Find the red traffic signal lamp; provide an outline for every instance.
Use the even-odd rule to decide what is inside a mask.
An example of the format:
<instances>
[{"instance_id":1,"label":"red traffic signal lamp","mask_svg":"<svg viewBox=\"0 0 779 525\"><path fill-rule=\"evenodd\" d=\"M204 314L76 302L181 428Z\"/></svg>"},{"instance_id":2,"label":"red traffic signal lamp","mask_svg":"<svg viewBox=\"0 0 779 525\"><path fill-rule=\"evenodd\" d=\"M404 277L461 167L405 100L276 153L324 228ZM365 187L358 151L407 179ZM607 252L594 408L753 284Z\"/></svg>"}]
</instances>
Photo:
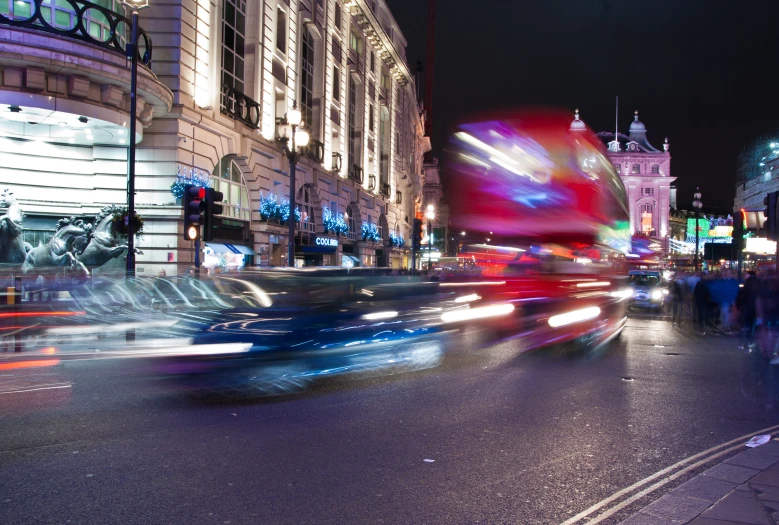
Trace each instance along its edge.
<instances>
[{"instance_id":1,"label":"red traffic signal lamp","mask_svg":"<svg viewBox=\"0 0 779 525\"><path fill-rule=\"evenodd\" d=\"M200 240L201 230L204 220L206 189L201 187L190 185L186 185L184 191L183 199L184 217L184 239L190 241Z\"/></svg>"},{"instance_id":2,"label":"red traffic signal lamp","mask_svg":"<svg viewBox=\"0 0 779 525\"><path fill-rule=\"evenodd\" d=\"M205 218L203 236L205 241L212 241L215 236L215 231L220 227L220 221L215 216L223 214L224 210L222 205L217 203L224 202L224 194L212 188L207 188L205 191Z\"/></svg>"}]
</instances>

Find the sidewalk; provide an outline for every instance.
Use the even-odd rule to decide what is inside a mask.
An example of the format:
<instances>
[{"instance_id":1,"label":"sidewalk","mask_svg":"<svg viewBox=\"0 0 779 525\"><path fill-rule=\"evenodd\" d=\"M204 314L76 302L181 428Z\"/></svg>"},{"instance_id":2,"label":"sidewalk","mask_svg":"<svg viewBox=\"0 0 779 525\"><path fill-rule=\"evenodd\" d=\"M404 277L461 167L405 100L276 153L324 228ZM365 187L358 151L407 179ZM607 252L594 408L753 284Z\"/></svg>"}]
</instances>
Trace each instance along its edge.
<instances>
[{"instance_id":1,"label":"sidewalk","mask_svg":"<svg viewBox=\"0 0 779 525\"><path fill-rule=\"evenodd\" d=\"M705 525L775 525L779 520L779 440L772 440L764 445L749 449L713 467L683 484L624 521L622 525L665 525L678 524Z\"/></svg>"}]
</instances>

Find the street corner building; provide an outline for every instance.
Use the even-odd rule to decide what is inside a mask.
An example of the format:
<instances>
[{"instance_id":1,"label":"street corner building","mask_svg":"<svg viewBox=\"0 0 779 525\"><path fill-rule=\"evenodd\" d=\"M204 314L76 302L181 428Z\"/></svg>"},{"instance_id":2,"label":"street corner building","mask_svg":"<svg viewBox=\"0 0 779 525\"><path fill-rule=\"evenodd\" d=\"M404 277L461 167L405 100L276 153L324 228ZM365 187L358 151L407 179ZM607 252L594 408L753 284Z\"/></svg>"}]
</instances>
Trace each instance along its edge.
<instances>
[{"instance_id":1,"label":"street corner building","mask_svg":"<svg viewBox=\"0 0 779 525\"><path fill-rule=\"evenodd\" d=\"M136 141L135 206L143 227L137 242L137 271L142 274L174 273L194 262L194 243L184 238L181 198L185 184L213 187L224 195L222 219L200 255L206 266L287 266L287 243L295 242L295 265L411 267L410 240L414 217L421 215L425 177L422 155L430 149L412 75L406 62L404 37L383 0L203 0L151 1L139 17L136 136L129 137L131 70L126 54L131 22L123 4L113 1L0 0L0 219L14 228L0 229L0 265L32 267L73 265L72 257L91 269L124 268L126 240L115 226L126 218L128 144ZM296 166L296 202L289 206L290 165L280 138L280 124L294 106L303 114L301 128L311 137ZM28 257L32 249L63 244L72 256ZM289 239L287 220L295 221L295 239Z\"/></svg>"},{"instance_id":2,"label":"street corner building","mask_svg":"<svg viewBox=\"0 0 779 525\"><path fill-rule=\"evenodd\" d=\"M672 184L677 178L671 177L669 143L666 137L661 151L648 142L646 126L639 119L637 110L627 136L617 130L610 132L601 132L597 134L606 144L608 157L624 184L627 195L631 234L656 240L664 252L669 252L669 220L671 208L676 209L676 189ZM577 111L571 126L572 131L586 128Z\"/></svg>"}]
</instances>

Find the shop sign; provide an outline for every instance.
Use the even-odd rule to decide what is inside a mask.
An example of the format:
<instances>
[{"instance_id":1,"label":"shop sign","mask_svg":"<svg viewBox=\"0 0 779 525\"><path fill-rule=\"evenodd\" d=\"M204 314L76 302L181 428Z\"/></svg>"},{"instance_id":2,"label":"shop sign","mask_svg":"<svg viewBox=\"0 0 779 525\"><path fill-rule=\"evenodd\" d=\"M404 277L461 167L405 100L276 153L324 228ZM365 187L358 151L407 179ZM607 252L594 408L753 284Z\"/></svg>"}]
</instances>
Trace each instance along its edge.
<instances>
[{"instance_id":1,"label":"shop sign","mask_svg":"<svg viewBox=\"0 0 779 525\"><path fill-rule=\"evenodd\" d=\"M317 237L315 240L315 244L318 246L328 247L332 247L334 248L338 246L338 240L334 238L322 237Z\"/></svg>"},{"instance_id":2,"label":"shop sign","mask_svg":"<svg viewBox=\"0 0 779 525\"><path fill-rule=\"evenodd\" d=\"M765 238L751 237L746 239L746 247L745 251L749 253L764 254L775 254L777 245L776 241L771 241Z\"/></svg>"}]
</instances>

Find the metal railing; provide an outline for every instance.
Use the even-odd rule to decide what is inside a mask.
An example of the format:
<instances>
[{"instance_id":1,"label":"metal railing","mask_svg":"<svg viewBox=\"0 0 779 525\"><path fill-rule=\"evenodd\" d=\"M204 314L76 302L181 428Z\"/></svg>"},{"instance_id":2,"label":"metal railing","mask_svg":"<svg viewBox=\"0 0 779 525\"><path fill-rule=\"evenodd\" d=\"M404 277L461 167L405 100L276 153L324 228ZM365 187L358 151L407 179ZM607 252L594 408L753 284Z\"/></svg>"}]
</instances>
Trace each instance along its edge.
<instances>
[{"instance_id":1,"label":"metal railing","mask_svg":"<svg viewBox=\"0 0 779 525\"><path fill-rule=\"evenodd\" d=\"M324 162L324 144L320 141L315 140L311 140L308 145L303 148L303 155L313 160L318 163Z\"/></svg>"},{"instance_id":2,"label":"metal railing","mask_svg":"<svg viewBox=\"0 0 779 525\"><path fill-rule=\"evenodd\" d=\"M391 193L391 188L390 184L385 182L381 182L380 185L380 192L384 197L389 198L389 197Z\"/></svg>"},{"instance_id":3,"label":"metal railing","mask_svg":"<svg viewBox=\"0 0 779 525\"><path fill-rule=\"evenodd\" d=\"M403 200L403 195L401 191L396 191L396 204L402 204Z\"/></svg>"},{"instance_id":4,"label":"metal railing","mask_svg":"<svg viewBox=\"0 0 779 525\"><path fill-rule=\"evenodd\" d=\"M370 190L374 190L376 187L376 179L375 175L371 175L369 176L369 180L368 189Z\"/></svg>"},{"instance_id":5,"label":"metal railing","mask_svg":"<svg viewBox=\"0 0 779 525\"><path fill-rule=\"evenodd\" d=\"M349 179L353 180L362 184L364 179L364 173L363 169L359 166L353 165L349 173Z\"/></svg>"},{"instance_id":6,"label":"metal railing","mask_svg":"<svg viewBox=\"0 0 779 525\"><path fill-rule=\"evenodd\" d=\"M343 159L341 154L339 153L333 153L332 156L332 163L331 167L332 171L340 171L342 167L342 161Z\"/></svg>"},{"instance_id":7,"label":"metal railing","mask_svg":"<svg viewBox=\"0 0 779 525\"><path fill-rule=\"evenodd\" d=\"M221 112L241 122L251 129L259 129L260 117L260 105L255 101L241 92L225 84L222 86L221 97Z\"/></svg>"},{"instance_id":8,"label":"metal railing","mask_svg":"<svg viewBox=\"0 0 779 525\"><path fill-rule=\"evenodd\" d=\"M0 25L31 29L45 32L66 38L74 39L99 46L125 56L132 26L131 20L109 9L86 0L67 0L63 2L56 1L56 9L52 0L16 0L10 3L10 13L4 14L0 13ZM149 67L152 59L152 42L148 34L138 26L138 43L137 50L139 63Z\"/></svg>"}]
</instances>

